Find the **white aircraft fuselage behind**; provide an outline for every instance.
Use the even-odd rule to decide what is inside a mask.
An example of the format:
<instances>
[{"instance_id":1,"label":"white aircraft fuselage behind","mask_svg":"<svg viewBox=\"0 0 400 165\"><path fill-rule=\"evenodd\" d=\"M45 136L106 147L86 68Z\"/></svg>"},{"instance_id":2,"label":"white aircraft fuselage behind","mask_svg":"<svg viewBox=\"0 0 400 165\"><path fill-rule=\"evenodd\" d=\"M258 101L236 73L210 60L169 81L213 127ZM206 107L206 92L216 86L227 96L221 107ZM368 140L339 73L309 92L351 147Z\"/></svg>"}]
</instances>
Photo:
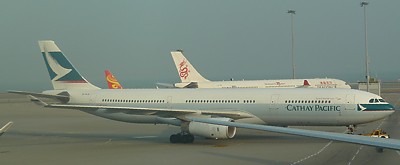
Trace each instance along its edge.
<instances>
[{"instance_id":1,"label":"white aircraft fuselage behind","mask_svg":"<svg viewBox=\"0 0 400 165\"><path fill-rule=\"evenodd\" d=\"M268 80L253 80L219 81L209 81L195 82L198 88L297 88L301 87L316 88L341 88L350 89L351 87L344 81L338 79L326 78L313 78L311 79L290 79ZM180 88L184 88L191 83L185 82L175 83L174 86ZM305 86L303 81L307 81L310 85Z\"/></svg>"},{"instance_id":2,"label":"white aircraft fuselage behind","mask_svg":"<svg viewBox=\"0 0 400 165\"><path fill-rule=\"evenodd\" d=\"M178 88L296 88L300 87L317 88L344 88L349 89L351 88L345 81L337 79L327 78L295 79L288 79L266 80L243 80L221 81L211 81L203 77L194 67L183 55L182 51L172 51L171 54L175 65L178 72L178 76L180 77L181 81L180 83L175 83L174 86Z\"/></svg>"}]
</instances>

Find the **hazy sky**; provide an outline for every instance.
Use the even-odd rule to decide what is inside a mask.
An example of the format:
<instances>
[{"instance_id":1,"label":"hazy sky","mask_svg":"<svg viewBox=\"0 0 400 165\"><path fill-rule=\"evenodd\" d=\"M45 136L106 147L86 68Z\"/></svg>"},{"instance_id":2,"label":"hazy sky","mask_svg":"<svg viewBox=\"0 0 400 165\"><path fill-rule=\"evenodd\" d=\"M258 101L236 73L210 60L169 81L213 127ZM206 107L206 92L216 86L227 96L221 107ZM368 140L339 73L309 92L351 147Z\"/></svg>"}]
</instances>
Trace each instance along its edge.
<instances>
[{"instance_id":1,"label":"hazy sky","mask_svg":"<svg viewBox=\"0 0 400 165\"><path fill-rule=\"evenodd\" d=\"M84 77L96 85L105 88L104 69L110 69L125 87L154 87L156 82L173 83L179 80L169 52L178 49L183 49L186 56L202 75L210 80L247 79L282 79L291 77L291 48L290 15L286 13L288 9L296 9L295 22L295 52L298 78L332 77L354 82L364 79L365 74L363 9L356 0L333 0L329 1L313 0L145 0L138 1L130 0L119 0L104 2L93 0L9 0L0 2L0 58L1 82L0 91L15 89L37 91L51 88L51 84L36 40L53 39ZM400 74L400 14L397 10L400 6L400 0L374 0L367 6L370 65L370 74L386 81L399 80Z\"/></svg>"}]
</instances>

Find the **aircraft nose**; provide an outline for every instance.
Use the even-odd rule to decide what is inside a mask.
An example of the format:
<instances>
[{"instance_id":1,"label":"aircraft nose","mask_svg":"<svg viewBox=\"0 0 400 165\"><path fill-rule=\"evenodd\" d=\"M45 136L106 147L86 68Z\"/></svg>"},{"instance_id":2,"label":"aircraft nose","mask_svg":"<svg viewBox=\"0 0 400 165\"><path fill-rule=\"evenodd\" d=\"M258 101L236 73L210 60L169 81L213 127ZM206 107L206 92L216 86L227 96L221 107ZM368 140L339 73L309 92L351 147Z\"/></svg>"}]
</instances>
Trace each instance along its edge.
<instances>
[{"instance_id":1,"label":"aircraft nose","mask_svg":"<svg viewBox=\"0 0 400 165\"><path fill-rule=\"evenodd\" d=\"M394 106L390 104L386 104L385 106L382 106L382 109L385 110L395 110Z\"/></svg>"},{"instance_id":2,"label":"aircraft nose","mask_svg":"<svg viewBox=\"0 0 400 165\"><path fill-rule=\"evenodd\" d=\"M392 105L390 104L388 105L392 108L389 110L398 110Z\"/></svg>"}]
</instances>

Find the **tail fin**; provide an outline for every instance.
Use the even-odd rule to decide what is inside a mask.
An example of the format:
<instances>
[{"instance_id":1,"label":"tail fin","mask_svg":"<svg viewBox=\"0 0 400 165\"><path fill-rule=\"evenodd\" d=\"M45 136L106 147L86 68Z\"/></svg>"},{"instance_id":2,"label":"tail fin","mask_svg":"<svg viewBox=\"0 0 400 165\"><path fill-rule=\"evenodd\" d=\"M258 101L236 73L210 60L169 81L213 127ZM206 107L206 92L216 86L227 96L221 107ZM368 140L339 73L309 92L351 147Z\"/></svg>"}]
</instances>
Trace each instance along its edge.
<instances>
[{"instance_id":1,"label":"tail fin","mask_svg":"<svg viewBox=\"0 0 400 165\"><path fill-rule=\"evenodd\" d=\"M309 80L304 80L303 85L304 86L310 86L309 82L307 81Z\"/></svg>"},{"instance_id":2,"label":"tail fin","mask_svg":"<svg viewBox=\"0 0 400 165\"><path fill-rule=\"evenodd\" d=\"M176 66L181 82L201 82L210 81L206 79L196 71L196 70L184 56L181 50L179 50L177 51L171 52L172 57Z\"/></svg>"},{"instance_id":3,"label":"tail fin","mask_svg":"<svg viewBox=\"0 0 400 165\"><path fill-rule=\"evenodd\" d=\"M80 74L70 62L53 41L49 40L45 40L43 41L39 41L39 45L47 68L49 73L50 78L54 89L56 90L75 89L100 89L89 82L83 77Z\"/></svg>"},{"instance_id":4,"label":"tail fin","mask_svg":"<svg viewBox=\"0 0 400 165\"><path fill-rule=\"evenodd\" d=\"M108 84L108 88L111 89L122 89L122 87L118 81L115 77L109 70L105 70L105 77Z\"/></svg>"},{"instance_id":5,"label":"tail fin","mask_svg":"<svg viewBox=\"0 0 400 165\"><path fill-rule=\"evenodd\" d=\"M295 87L298 88L307 88L311 87L308 81L309 80L304 80L303 83L303 85Z\"/></svg>"}]
</instances>

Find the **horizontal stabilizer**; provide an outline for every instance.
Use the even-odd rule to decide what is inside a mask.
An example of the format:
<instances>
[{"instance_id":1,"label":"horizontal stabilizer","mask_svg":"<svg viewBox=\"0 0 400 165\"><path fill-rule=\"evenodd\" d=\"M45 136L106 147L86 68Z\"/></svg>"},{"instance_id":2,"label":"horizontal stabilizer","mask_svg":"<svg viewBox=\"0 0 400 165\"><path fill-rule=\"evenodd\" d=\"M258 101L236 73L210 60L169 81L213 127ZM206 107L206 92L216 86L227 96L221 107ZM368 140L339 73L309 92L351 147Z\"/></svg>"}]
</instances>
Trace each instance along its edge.
<instances>
[{"instance_id":1,"label":"horizontal stabilizer","mask_svg":"<svg viewBox=\"0 0 400 165\"><path fill-rule=\"evenodd\" d=\"M159 86L161 86L167 88L174 88L176 87L172 84L164 83L155 83Z\"/></svg>"},{"instance_id":2,"label":"horizontal stabilizer","mask_svg":"<svg viewBox=\"0 0 400 165\"><path fill-rule=\"evenodd\" d=\"M41 93L28 92L24 91L7 91L10 93L25 95L29 95L37 97L47 98L54 99L58 100L62 102L68 102L69 100L69 96L63 95L57 95Z\"/></svg>"},{"instance_id":3,"label":"horizontal stabilizer","mask_svg":"<svg viewBox=\"0 0 400 165\"><path fill-rule=\"evenodd\" d=\"M43 106L48 106L48 104L41 100L31 95L27 95L31 98L30 100L36 104Z\"/></svg>"},{"instance_id":4,"label":"horizontal stabilizer","mask_svg":"<svg viewBox=\"0 0 400 165\"><path fill-rule=\"evenodd\" d=\"M198 88L198 82L190 82L189 84L184 87L185 88Z\"/></svg>"}]
</instances>

